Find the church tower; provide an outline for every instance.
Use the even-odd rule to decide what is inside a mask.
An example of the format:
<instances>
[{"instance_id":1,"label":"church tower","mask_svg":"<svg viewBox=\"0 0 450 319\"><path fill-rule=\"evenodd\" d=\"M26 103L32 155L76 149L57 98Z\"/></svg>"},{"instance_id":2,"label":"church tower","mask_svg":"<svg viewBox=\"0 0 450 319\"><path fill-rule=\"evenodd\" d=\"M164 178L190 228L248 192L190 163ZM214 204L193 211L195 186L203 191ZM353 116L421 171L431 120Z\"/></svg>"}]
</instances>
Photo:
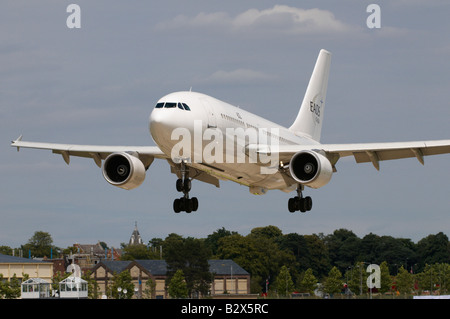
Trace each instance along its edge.
<instances>
[{"instance_id":1,"label":"church tower","mask_svg":"<svg viewBox=\"0 0 450 319\"><path fill-rule=\"evenodd\" d=\"M137 226L137 222L135 222L135 228L131 236L129 241L129 245L138 245L143 244L143 242L138 230Z\"/></svg>"}]
</instances>

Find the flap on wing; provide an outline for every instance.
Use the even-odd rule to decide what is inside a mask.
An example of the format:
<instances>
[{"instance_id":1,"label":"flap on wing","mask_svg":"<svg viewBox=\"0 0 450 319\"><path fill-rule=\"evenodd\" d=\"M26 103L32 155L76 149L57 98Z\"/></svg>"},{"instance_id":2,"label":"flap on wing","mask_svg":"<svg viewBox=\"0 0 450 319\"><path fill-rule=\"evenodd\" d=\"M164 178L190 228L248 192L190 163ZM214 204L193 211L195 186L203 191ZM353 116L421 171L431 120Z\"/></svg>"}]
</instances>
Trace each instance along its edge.
<instances>
[{"instance_id":1,"label":"flap on wing","mask_svg":"<svg viewBox=\"0 0 450 319\"><path fill-rule=\"evenodd\" d=\"M65 162L68 164L70 163L70 156L93 158L96 164L100 167L101 165L101 160L103 160L112 153L119 152L127 152L132 151L138 153L145 166L148 167L145 163L150 163L155 158L168 158L157 146L114 146L92 145L65 144L32 142L22 141L22 135L11 143L11 147L17 147L17 151L21 148L27 148L51 150L54 154L61 154Z\"/></svg>"},{"instance_id":2,"label":"flap on wing","mask_svg":"<svg viewBox=\"0 0 450 319\"><path fill-rule=\"evenodd\" d=\"M340 157L353 156L358 163L372 162L375 168L379 169L379 161L392 160L406 158L416 158L420 163L424 164L424 156L426 156L450 153L450 140L435 140L433 141L401 142L383 143L369 143L347 144L325 144L295 145L280 145L273 148L267 145L263 145L251 144L246 147L246 152L255 152L259 154L267 154L271 152L278 152L279 160L286 163L290 161L291 157L297 152L309 150L320 152L324 152L330 161L335 164Z\"/></svg>"},{"instance_id":3,"label":"flap on wing","mask_svg":"<svg viewBox=\"0 0 450 319\"><path fill-rule=\"evenodd\" d=\"M338 144L322 145L325 152L337 154L341 157L353 155L357 163L371 162L379 170L379 161L400 159L405 158L416 158L422 164L424 164L424 156L436 155L450 153L450 140L437 140L435 141L407 142L381 143L355 144Z\"/></svg>"}]
</instances>

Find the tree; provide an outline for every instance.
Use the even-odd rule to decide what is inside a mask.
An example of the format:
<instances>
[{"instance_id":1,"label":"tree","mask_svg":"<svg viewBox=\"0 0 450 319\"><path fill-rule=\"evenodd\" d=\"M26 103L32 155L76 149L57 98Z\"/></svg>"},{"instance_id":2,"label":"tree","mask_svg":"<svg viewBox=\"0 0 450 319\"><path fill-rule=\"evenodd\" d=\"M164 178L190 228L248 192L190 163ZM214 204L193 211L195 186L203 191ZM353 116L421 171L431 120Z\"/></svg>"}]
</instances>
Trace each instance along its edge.
<instances>
[{"instance_id":1,"label":"tree","mask_svg":"<svg viewBox=\"0 0 450 319\"><path fill-rule=\"evenodd\" d=\"M325 281L323 288L324 288L324 292L329 294L332 295L336 293L340 293L342 291L343 287L342 278L342 274L336 266L335 266L329 271L328 276Z\"/></svg>"},{"instance_id":2,"label":"tree","mask_svg":"<svg viewBox=\"0 0 450 319\"><path fill-rule=\"evenodd\" d=\"M82 279L86 281L88 286L88 298L91 299L98 299L99 297L100 292L100 288L97 281L91 275L91 271L87 271L82 275Z\"/></svg>"},{"instance_id":3,"label":"tree","mask_svg":"<svg viewBox=\"0 0 450 319\"><path fill-rule=\"evenodd\" d=\"M450 263L450 245L449 240L447 236L440 231L437 235L429 235L425 238L421 239L417 244L417 251L420 262L419 268L421 269L426 265L424 264L446 263Z\"/></svg>"},{"instance_id":4,"label":"tree","mask_svg":"<svg viewBox=\"0 0 450 319\"><path fill-rule=\"evenodd\" d=\"M325 239L325 243L328 249L330 259L332 260L334 265L338 267L341 272L346 269L354 263L359 253L359 249L361 240L351 231L344 229L340 229L334 231L332 235L328 235Z\"/></svg>"},{"instance_id":5,"label":"tree","mask_svg":"<svg viewBox=\"0 0 450 319\"><path fill-rule=\"evenodd\" d=\"M313 269L315 276L320 277L326 276L327 273L330 269L330 261L328 251L323 239L317 234L311 235L305 235L306 244L308 259L307 267Z\"/></svg>"},{"instance_id":6,"label":"tree","mask_svg":"<svg viewBox=\"0 0 450 319\"><path fill-rule=\"evenodd\" d=\"M28 243L22 246L22 248L25 252L30 251L31 255L35 257L46 257L44 256L50 257L53 249L56 254L56 247L52 246L53 240L50 234L46 232L40 231L36 231L33 236L29 239Z\"/></svg>"},{"instance_id":7,"label":"tree","mask_svg":"<svg viewBox=\"0 0 450 319\"><path fill-rule=\"evenodd\" d=\"M425 265L424 271L416 275L420 291L428 290L426 291L433 291L439 288L440 294L446 294L450 289L450 264L442 264Z\"/></svg>"},{"instance_id":8,"label":"tree","mask_svg":"<svg viewBox=\"0 0 450 319\"><path fill-rule=\"evenodd\" d=\"M123 253L120 259L123 260L139 260L150 259L150 251L145 244L137 244L135 245L126 245L123 249Z\"/></svg>"},{"instance_id":9,"label":"tree","mask_svg":"<svg viewBox=\"0 0 450 319\"><path fill-rule=\"evenodd\" d=\"M8 246L0 246L0 254L8 255L12 255L12 248L11 248Z\"/></svg>"},{"instance_id":10,"label":"tree","mask_svg":"<svg viewBox=\"0 0 450 319\"><path fill-rule=\"evenodd\" d=\"M314 276L312 268L308 268L304 273L303 277L300 282L300 290L303 292L307 292L311 294L312 295L313 294L318 282L317 278Z\"/></svg>"},{"instance_id":11,"label":"tree","mask_svg":"<svg viewBox=\"0 0 450 319\"><path fill-rule=\"evenodd\" d=\"M383 261L380 265L380 277L381 287L379 291L382 293L385 293L391 290L392 286L392 279L390 275L388 264L386 261Z\"/></svg>"},{"instance_id":12,"label":"tree","mask_svg":"<svg viewBox=\"0 0 450 319\"><path fill-rule=\"evenodd\" d=\"M155 294L156 282L151 278L149 278L145 283L145 287L143 291L143 297L146 298L150 299Z\"/></svg>"},{"instance_id":13,"label":"tree","mask_svg":"<svg viewBox=\"0 0 450 319\"><path fill-rule=\"evenodd\" d=\"M175 273L171 280L170 279L169 287L168 291L170 296L173 298L187 298L188 296L188 290L186 282L184 276L183 271L180 269L175 272Z\"/></svg>"},{"instance_id":14,"label":"tree","mask_svg":"<svg viewBox=\"0 0 450 319\"><path fill-rule=\"evenodd\" d=\"M282 232L278 227L270 225L271 226L261 227L257 227L252 229L250 235L258 237L263 237L269 239L276 239L281 236L282 236Z\"/></svg>"},{"instance_id":15,"label":"tree","mask_svg":"<svg viewBox=\"0 0 450 319\"><path fill-rule=\"evenodd\" d=\"M19 279L17 278L16 274L14 274L9 283L9 288L6 298L12 299L16 299L20 297L21 295L21 283Z\"/></svg>"},{"instance_id":16,"label":"tree","mask_svg":"<svg viewBox=\"0 0 450 319\"><path fill-rule=\"evenodd\" d=\"M168 275L166 281L168 284L178 269L182 269L185 277L189 295L190 297L194 293L198 292L205 296L208 294L209 288L212 281L212 275L209 271L209 265L208 260L210 256L209 251L206 247L203 240L197 239L190 237L185 239L180 236L174 236L172 235L170 239L165 241L165 259L167 263Z\"/></svg>"},{"instance_id":17,"label":"tree","mask_svg":"<svg viewBox=\"0 0 450 319\"><path fill-rule=\"evenodd\" d=\"M283 296L288 296L294 289L294 284L290 275L289 270L286 266L282 266L278 275L276 279L275 285L278 295Z\"/></svg>"},{"instance_id":18,"label":"tree","mask_svg":"<svg viewBox=\"0 0 450 319\"><path fill-rule=\"evenodd\" d=\"M414 287L414 279L412 275L406 270L405 270L402 265L396 277L396 284L397 290L401 293L399 294L404 294L406 295L411 293Z\"/></svg>"},{"instance_id":19,"label":"tree","mask_svg":"<svg viewBox=\"0 0 450 319\"><path fill-rule=\"evenodd\" d=\"M130 273L127 269L118 274L114 274L112 280L112 284L109 288L109 293L113 298L120 299L131 299L134 293L134 285L132 282L132 278Z\"/></svg>"},{"instance_id":20,"label":"tree","mask_svg":"<svg viewBox=\"0 0 450 319\"><path fill-rule=\"evenodd\" d=\"M3 279L3 274L0 274L0 299L15 299L20 297L21 293L21 285L19 280L16 276L16 274L15 273L9 282Z\"/></svg>"},{"instance_id":21,"label":"tree","mask_svg":"<svg viewBox=\"0 0 450 319\"><path fill-rule=\"evenodd\" d=\"M290 269L295 269L295 258L291 252L280 249L276 241L265 236L259 236L255 234L246 236L237 234L225 237L219 239L219 246L217 256L218 259L231 259L251 274L252 278L251 291L254 293L260 292L265 283L266 279L275 278L279 272L282 265L288 265Z\"/></svg>"},{"instance_id":22,"label":"tree","mask_svg":"<svg viewBox=\"0 0 450 319\"><path fill-rule=\"evenodd\" d=\"M217 254L217 252L219 245L219 241L221 238L229 236L238 234L237 232L226 230L223 226L222 228L217 230L211 234L206 237L205 241L205 245L210 249L213 256Z\"/></svg>"}]
</instances>

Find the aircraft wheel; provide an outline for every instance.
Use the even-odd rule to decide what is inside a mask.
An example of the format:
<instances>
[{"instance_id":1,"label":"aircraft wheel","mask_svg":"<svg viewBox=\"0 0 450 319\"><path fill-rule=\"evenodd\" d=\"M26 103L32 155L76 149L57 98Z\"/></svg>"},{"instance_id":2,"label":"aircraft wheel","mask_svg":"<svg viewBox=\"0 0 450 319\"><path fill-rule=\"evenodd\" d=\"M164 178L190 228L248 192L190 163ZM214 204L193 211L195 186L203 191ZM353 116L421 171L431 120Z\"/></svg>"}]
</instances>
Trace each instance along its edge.
<instances>
[{"instance_id":1,"label":"aircraft wheel","mask_svg":"<svg viewBox=\"0 0 450 319\"><path fill-rule=\"evenodd\" d=\"M183 183L182 179L177 179L176 184L176 188L178 192L182 192L183 190Z\"/></svg>"},{"instance_id":2,"label":"aircraft wheel","mask_svg":"<svg viewBox=\"0 0 450 319\"><path fill-rule=\"evenodd\" d=\"M191 200L193 205L192 204L193 208L192 210L194 211L197 211L199 204L198 199L195 197L194 196Z\"/></svg>"},{"instance_id":3,"label":"aircraft wheel","mask_svg":"<svg viewBox=\"0 0 450 319\"><path fill-rule=\"evenodd\" d=\"M301 197L295 196L294 198L290 198L288 202L288 206L289 212L294 213L292 212L298 211L303 212L303 213L311 210L312 208L312 201L311 197L299 198Z\"/></svg>"},{"instance_id":4,"label":"aircraft wheel","mask_svg":"<svg viewBox=\"0 0 450 319\"><path fill-rule=\"evenodd\" d=\"M184 183L183 187L184 185L183 191L188 192L191 190L191 181L190 179L186 179L185 178Z\"/></svg>"},{"instance_id":5,"label":"aircraft wheel","mask_svg":"<svg viewBox=\"0 0 450 319\"><path fill-rule=\"evenodd\" d=\"M298 204L300 212L304 213L305 212L307 211L306 206L306 202L304 198L300 198L298 201Z\"/></svg>"},{"instance_id":6,"label":"aircraft wheel","mask_svg":"<svg viewBox=\"0 0 450 319\"><path fill-rule=\"evenodd\" d=\"M304 198L305 203L305 207L306 211L310 211L312 208L312 198L308 196Z\"/></svg>"},{"instance_id":7,"label":"aircraft wheel","mask_svg":"<svg viewBox=\"0 0 450 319\"><path fill-rule=\"evenodd\" d=\"M181 210L181 203L180 199L175 199L173 204L173 208L175 213L179 213Z\"/></svg>"},{"instance_id":8,"label":"aircraft wheel","mask_svg":"<svg viewBox=\"0 0 450 319\"><path fill-rule=\"evenodd\" d=\"M288 206L289 212L293 213L297 210L296 207L296 202L294 198L290 198L288 201Z\"/></svg>"},{"instance_id":9,"label":"aircraft wheel","mask_svg":"<svg viewBox=\"0 0 450 319\"><path fill-rule=\"evenodd\" d=\"M184 209L186 213L191 213L193 210L193 203L191 199L183 198L184 202Z\"/></svg>"}]
</instances>

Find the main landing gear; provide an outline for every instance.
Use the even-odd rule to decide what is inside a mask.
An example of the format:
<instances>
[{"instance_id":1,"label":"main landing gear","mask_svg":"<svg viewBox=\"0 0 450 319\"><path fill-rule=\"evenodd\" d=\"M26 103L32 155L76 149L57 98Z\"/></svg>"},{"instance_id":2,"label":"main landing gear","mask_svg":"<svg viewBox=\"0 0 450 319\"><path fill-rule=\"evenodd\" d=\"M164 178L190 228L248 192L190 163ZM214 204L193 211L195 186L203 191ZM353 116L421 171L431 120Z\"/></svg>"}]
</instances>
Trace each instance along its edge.
<instances>
[{"instance_id":1,"label":"main landing gear","mask_svg":"<svg viewBox=\"0 0 450 319\"><path fill-rule=\"evenodd\" d=\"M288 208L291 213L296 212L294 211L306 212L311 210L312 208L312 201L311 197L307 196L308 197L303 197L302 190L303 192L304 186L300 184L299 184L297 188L297 193L298 195L294 197L289 199L288 204Z\"/></svg>"},{"instance_id":2,"label":"main landing gear","mask_svg":"<svg viewBox=\"0 0 450 319\"><path fill-rule=\"evenodd\" d=\"M183 161L181 163L181 178L176 180L176 188L178 192L183 192L183 197L174 200L173 207L175 213L180 213L178 212L185 211L186 213L190 213L193 211L197 211L198 207L198 199L195 197L189 198L189 192L191 189L191 179L189 179L188 169Z\"/></svg>"}]
</instances>

